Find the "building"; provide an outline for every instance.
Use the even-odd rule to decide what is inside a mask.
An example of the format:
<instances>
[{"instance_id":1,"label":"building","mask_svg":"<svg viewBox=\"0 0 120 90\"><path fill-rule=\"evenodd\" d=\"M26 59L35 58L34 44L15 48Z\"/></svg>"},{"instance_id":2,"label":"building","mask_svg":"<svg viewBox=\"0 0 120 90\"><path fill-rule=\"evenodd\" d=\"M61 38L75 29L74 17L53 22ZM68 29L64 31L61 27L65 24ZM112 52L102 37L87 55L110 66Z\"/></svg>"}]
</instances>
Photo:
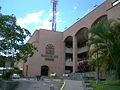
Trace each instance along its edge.
<instances>
[{"instance_id":1,"label":"building","mask_svg":"<svg viewBox=\"0 0 120 90\"><path fill-rule=\"evenodd\" d=\"M32 36L29 40L28 43L33 43L37 46L38 50L33 56L34 57L29 58L27 62L24 65L24 75L27 76L36 76L37 74L46 75L47 75L52 72L56 72L58 76L62 75L65 72L76 72L78 68L77 67L80 61L87 60L90 58L88 56L89 48L86 43L89 37L88 32L89 29L95 25L95 24L104 19L116 19L120 17L120 11L119 13L120 7L120 0L106 0L106 1L82 18L67 29L63 32L58 32L47 30L36 30Z\"/></svg>"}]
</instances>

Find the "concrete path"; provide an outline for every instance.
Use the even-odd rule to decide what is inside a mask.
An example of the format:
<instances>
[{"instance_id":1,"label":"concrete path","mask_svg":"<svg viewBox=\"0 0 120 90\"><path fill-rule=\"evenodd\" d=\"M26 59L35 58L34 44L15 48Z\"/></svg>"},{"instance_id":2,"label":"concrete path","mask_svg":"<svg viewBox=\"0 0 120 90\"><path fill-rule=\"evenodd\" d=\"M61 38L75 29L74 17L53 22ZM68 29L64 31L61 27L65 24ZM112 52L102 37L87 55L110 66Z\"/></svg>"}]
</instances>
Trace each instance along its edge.
<instances>
[{"instance_id":1,"label":"concrete path","mask_svg":"<svg viewBox=\"0 0 120 90\"><path fill-rule=\"evenodd\" d=\"M66 84L65 85L64 90L85 90L83 88L82 81L70 80L65 80Z\"/></svg>"},{"instance_id":2,"label":"concrete path","mask_svg":"<svg viewBox=\"0 0 120 90\"><path fill-rule=\"evenodd\" d=\"M54 82L50 80L46 80L42 81L43 80L38 81L34 80L19 80L19 83L18 88L17 86L15 90L50 90L50 85L53 84L55 88L55 90L59 90L57 84Z\"/></svg>"}]
</instances>

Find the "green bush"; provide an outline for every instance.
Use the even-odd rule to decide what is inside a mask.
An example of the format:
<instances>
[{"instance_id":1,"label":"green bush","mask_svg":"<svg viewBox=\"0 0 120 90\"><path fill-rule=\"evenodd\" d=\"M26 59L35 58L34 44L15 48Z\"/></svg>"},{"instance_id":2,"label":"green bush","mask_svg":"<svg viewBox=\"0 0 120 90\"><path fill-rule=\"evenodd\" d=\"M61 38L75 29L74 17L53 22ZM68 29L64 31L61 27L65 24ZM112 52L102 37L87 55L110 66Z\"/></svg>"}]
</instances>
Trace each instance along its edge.
<instances>
[{"instance_id":1,"label":"green bush","mask_svg":"<svg viewBox=\"0 0 120 90\"><path fill-rule=\"evenodd\" d=\"M22 74L22 69L21 71L18 67L14 67L13 73L16 73L20 75L20 76L24 76Z\"/></svg>"},{"instance_id":2,"label":"green bush","mask_svg":"<svg viewBox=\"0 0 120 90\"><path fill-rule=\"evenodd\" d=\"M90 80L90 82L94 90L120 90L120 80L108 80L102 81L97 84L96 81Z\"/></svg>"},{"instance_id":3,"label":"green bush","mask_svg":"<svg viewBox=\"0 0 120 90\"><path fill-rule=\"evenodd\" d=\"M11 78L10 77L12 73L12 71L10 70L4 70L3 73L3 79L7 80Z\"/></svg>"}]
</instances>

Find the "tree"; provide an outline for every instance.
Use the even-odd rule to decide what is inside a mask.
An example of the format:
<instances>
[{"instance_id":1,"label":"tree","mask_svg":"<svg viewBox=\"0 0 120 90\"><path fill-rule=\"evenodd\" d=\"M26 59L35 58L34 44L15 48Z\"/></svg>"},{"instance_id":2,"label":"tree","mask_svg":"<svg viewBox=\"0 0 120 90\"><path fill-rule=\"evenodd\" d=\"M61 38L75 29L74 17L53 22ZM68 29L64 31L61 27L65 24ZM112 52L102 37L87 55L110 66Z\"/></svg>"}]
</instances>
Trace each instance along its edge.
<instances>
[{"instance_id":1,"label":"tree","mask_svg":"<svg viewBox=\"0 0 120 90\"><path fill-rule=\"evenodd\" d=\"M102 21L100 22L94 26L94 27L90 29L90 34L91 32L92 36L89 41L89 44L92 45L93 48L90 50L90 58L91 56L93 61L94 60L96 59L96 63L97 73L98 71L97 75L97 79L99 82L100 76L99 78L100 74L100 66L102 69L102 65L105 65L102 63L106 61L105 58L107 56L108 56L107 48L106 41L106 33L108 29L109 31L109 25L111 24L106 21ZM105 68L104 69L105 71Z\"/></svg>"},{"instance_id":2,"label":"tree","mask_svg":"<svg viewBox=\"0 0 120 90\"><path fill-rule=\"evenodd\" d=\"M24 60L24 62L26 62L28 57L32 57L34 53L37 49L35 45L33 44L27 43L23 45L20 45L19 49L19 53L16 54L16 58L19 62L20 59Z\"/></svg>"},{"instance_id":3,"label":"tree","mask_svg":"<svg viewBox=\"0 0 120 90\"><path fill-rule=\"evenodd\" d=\"M7 62L7 60L13 61L23 59L25 59L25 61L28 57L33 55L34 54L34 50L37 48L32 44L24 44L24 39L25 41L26 37L30 37L31 35L31 34L27 29L23 28L22 28L18 25L16 23L16 18L13 14L11 15L3 15L1 12L0 15L0 55L1 53L0 57L1 56L7 57L5 58ZM18 55L20 56L19 59L18 59Z\"/></svg>"},{"instance_id":4,"label":"tree","mask_svg":"<svg viewBox=\"0 0 120 90\"><path fill-rule=\"evenodd\" d=\"M105 68L106 68L108 70L114 69L116 71L116 75L118 78L119 80L120 78L120 54L119 50L120 52L120 46L119 48L120 44L120 19L116 20L104 20L100 22L94 27L90 29L90 34L91 32L92 36L89 41L90 45L92 45L94 47L93 50L89 51L91 52L91 57L94 58L92 57L96 58L98 63L99 63L98 66L100 65L102 69L103 68L104 68L103 70L104 72ZM104 66L108 66L106 67Z\"/></svg>"},{"instance_id":5,"label":"tree","mask_svg":"<svg viewBox=\"0 0 120 90\"><path fill-rule=\"evenodd\" d=\"M5 65L5 57L4 56L0 56L0 67L4 67Z\"/></svg>"}]
</instances>

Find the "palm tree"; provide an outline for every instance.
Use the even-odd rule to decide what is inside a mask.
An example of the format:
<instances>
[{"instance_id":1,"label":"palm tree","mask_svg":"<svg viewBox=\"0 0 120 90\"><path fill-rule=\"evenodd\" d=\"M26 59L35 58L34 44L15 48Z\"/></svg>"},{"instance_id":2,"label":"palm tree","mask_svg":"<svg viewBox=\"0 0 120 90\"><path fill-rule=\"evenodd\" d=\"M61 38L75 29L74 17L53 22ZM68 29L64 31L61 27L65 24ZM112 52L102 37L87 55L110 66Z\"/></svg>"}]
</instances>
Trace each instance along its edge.
<instances>
[{"instance_id":1,"label":"palm tree","mask_svg":"<svg viewBox=\"0 0 120 90\"><path fill-rule=\"evenodd\" d=\"M99 81L100 77L99 78L100 74L99 76L100 72L99 74L100 70L100 65L102 68L102 65L106 66L108 65L104 65L103 62L105 62L105 56L108 56L108 52L106 42L107 41L106 38L106 34L107 30L109 30L110 23L107 22L109 21L102 21L95 25L94 27L90 29L90 34L91 32L92 36L89 40L89 44L93 46L92 47L90 50L90 56L94 59L96 59L97 73L98 71L97 76L97 81ZM103 69L104 71L106 70L104 69ZM108 24L105 24L106 23Z\"/></svg>"},{"instance_id":2,"label":"palm tree","mask_svg":"<svg viewBox=\"0 0 120 90\"><path fill-rule=\"evenodd\" d=\"M99 64L104 72L106 70L102 68L104 67L104 68L108 68L109 66L113 66L111 67L114 68L116 72L116 74L120 80L120 65L119 67L120 61L120 46L119 48L120 44L120 19L116 20L104 20L100 22L94 27L90 29L90 33L92 34L91 38L89 40L90 45L94 46L93 47L92 51L91 49L90 52L91 57L93 57L97 59L96 62L97 60L97 65L99 68ZM104 66L108 66L106 67Z\"/></svg>"}]
</instances>

